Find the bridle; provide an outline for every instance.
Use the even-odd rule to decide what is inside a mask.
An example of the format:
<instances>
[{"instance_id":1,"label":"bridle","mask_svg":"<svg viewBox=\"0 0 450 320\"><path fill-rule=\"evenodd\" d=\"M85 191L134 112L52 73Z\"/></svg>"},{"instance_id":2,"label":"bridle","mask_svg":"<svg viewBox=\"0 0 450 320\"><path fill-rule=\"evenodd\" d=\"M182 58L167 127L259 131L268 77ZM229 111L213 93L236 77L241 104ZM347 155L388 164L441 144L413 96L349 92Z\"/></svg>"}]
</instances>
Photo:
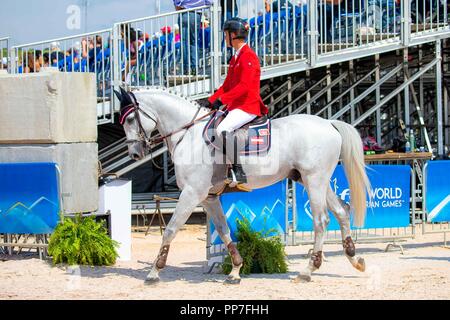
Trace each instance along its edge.
<instances>
[{"instance_id":1,"label":"bridle","mask_svg":"<svg viewBox=\"0 0 450 320\"><path fill-rule=\"evenodd\" d=\"M119 121L122 126L129 116L134 113L138 126L138 139L128 139L124 142L127 144L134 143L143 143L145 147L150 149L154 146L163 142L168 138L184 130L188 129L205 118L216 112L214 110L207 113L199 118L196 118L201 110L201 107L199 107L193 118L189 123L178 129L164 136L159 133L153 137L149 137L146 132L142 124L141 117L140 118L141 113L147 118L154 122L157 126L157 120L149 114L139 107L139 104L136 98L132 92L128 92L132 98L132 103L127 106L123 107L120 113ZM185 135L184 135L176 142L175 147L181 142Z\"/></svg>"}]
</instances>

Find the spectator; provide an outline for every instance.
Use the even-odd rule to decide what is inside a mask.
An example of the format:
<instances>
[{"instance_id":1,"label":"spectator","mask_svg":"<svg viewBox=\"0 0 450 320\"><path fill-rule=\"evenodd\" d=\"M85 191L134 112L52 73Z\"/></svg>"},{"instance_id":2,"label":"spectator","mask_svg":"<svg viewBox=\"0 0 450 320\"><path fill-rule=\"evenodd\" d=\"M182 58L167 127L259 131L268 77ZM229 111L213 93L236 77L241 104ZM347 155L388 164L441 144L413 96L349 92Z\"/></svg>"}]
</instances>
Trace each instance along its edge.
<instances>
[{"instance_id":1,"label":"spectator","mask_svg":"<svg viewBox=\"0 0 450 320\"><path fill-rule=\"evenodd\" d=\"M7 69L8 65L8 61L6 57L3 57L1 62L0 69Z\"/></svg>"},{"instance_id":2,"label":"spectator","mask_svg":"<svg viewBox=\"0 0 450 320\"><path fill-rule=\"evenodd\" d=\"M195 75L196 73L197 60L196 51L196 34L200 27L201 18L202 12L198 11L189 11L181 14L179 17L179 24L181 27L181 35L183 59L182 63L183 69L183 74L188 74ZM206 5L212 5L213 0L172 0L177 11L197 8Z\"/></svg>"},{"instance_id":3,"label":"spectator","mask_svg":"<svg viewBox=\"0 0 450 320\"><path fill-rule=\"evenodd\" d=\"M125 71L122 76L122 81L129 83L131 74L129 69L137 65L138 43L138 32L133 28L128 25L121 25L121 36L124 42L124 50L128 53L127 58L125 65Z\"/></svg>"},{"instance_id":4,"label":"spectator","mask_svg":"<svg viewBox=\"0 0 450 320\"><path fill-rule=\"evenodd\" d=\"M221 21L221 27L223 27L224 21L228 20L234 17L238 16L238 8L236 0L221 0L221 2L220 2L223 14Z\"/></svg>"},{"instance_id":5,"label":"spectator","mask_svg":"<svg viewBox=\"0 0 450 320\"><path fill-rule=\"evenodd\" d=\"M290 10L292 10L294 6L289 0L276 0L272 2L272 11L273 13L277 13L281 11ZM266 6L267 8L268 1L266 0ZM269 7L270 9L270 5L269 3Z\"/></svg>"},{"instance_id":6,"label":"spectator","mask_svg":"<svg viewBox=\"0 0 450 320\"><path fill-rule=\"evenodd\" d=\"M175 24L174 26L174 30L175 38L174 36L175 42L175 43L179 43L181 39L180 33L180 29L178 24Z\"/></svg>"},{"instance_id":7,"label":"spectator","mask_svg":"<svg viewBox=\"0 0 450 320\"><path fill-rule=\"evenodd\" d=\"M28 51L25 63L24 73L35 73L39 72L42 65L43 65L42 52L41 50L35 50L34 52L32 51Z\"/></svg>"},{"instance_id":8,"label":"spectator","mask_svg":"<svg viewBox=\"0 0 450 320\"><path fill-rule=\"evenodd\" d=\"M43 66L46 67L50 67L50 56L48 52L47 52L43 54Z\"/></svg>"}]
</instances>

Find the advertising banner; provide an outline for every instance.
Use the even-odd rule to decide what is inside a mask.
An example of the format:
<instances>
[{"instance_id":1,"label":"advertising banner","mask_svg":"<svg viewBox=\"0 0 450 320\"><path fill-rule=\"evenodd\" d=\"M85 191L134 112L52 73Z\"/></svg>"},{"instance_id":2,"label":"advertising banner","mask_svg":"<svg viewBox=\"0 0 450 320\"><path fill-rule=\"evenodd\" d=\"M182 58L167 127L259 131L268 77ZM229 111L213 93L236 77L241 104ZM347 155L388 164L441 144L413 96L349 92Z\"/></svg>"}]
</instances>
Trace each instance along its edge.
<instances>
[{"instance_id":1,"label":"advertising banner","mask_svg":"<svg viewBox=\"0 0 450 320\"><path fill-rule=\"evenodd\" d=\"M372 165L368 166L367 173L372 186L371 200L367 202L367 213L364 228L378 228L407 227L410 223L410 204L409 204L411 184L411 168L407 165ZM297 231L313 231L313 227L312 214L306 190L300 184L296 184L296 191L297 215ZM345 202L350 202L350 191L343 167L338 165L331 179L330 184L333 191ZM329 212L330 220L328 230L340 230L339 224L331 212Z\"/></svg>"},{"instance_id":2,"label":"advertising banner","mask_svg":"<svg viewBox=\"0 0 450 320\"><path fill-rule=\"evenodd\" d=\"M56 164L50 163L13 163L9 164L3 163L0 166L0 233L21 234L51 234L58 223L60 209L59 198L58 175Z\"/></svg>"},{"instance_id":3,"label":"advertising banner","mask_svg":"<svg viewBox=\"0 0 450 320\"><path fill-rule=\"evenodd\" d=\"M426 209L428 214L427 218L429 222L450 222L450 181L449 177L450 169L450 161L429 161L426 171L425 187L426 195Z\"/></svg>"},{"instance_id":4,"label":"advertising banner","mask_svg":"<svg viewBox=\"0 0 450 320\"><path fill-rule=\"evenodd\" d=\"M221 201L224 212L227 218L227 222L230 229L232 240L236 242L237 220L248 219L253 230L265 232L271 229L277 230L273 233L267 235L270 236L277 233L281 235L285 233L286 225L285 219L286 213L286 197L287 179L271 186L261 189L254 190L248 193L232 193L221 195ZM223 244L211 221L211 244L216 245Z\"/></svg>"}]
</instances>

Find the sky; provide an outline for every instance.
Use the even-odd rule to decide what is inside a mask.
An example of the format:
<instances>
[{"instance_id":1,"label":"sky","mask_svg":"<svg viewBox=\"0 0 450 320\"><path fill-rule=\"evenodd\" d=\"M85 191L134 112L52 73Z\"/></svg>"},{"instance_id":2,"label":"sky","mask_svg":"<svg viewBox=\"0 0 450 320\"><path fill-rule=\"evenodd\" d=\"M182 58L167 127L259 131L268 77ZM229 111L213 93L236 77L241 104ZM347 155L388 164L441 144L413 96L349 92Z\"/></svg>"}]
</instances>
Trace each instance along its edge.
<instances>
[{"instance_id":1,"label":"sky","mask_svg":"<svg viewBox=\"0 0 450 320\"><path fill-rule=\"evenodd\" d=\"M158 0L4 0L0 0L0 37L11 37L13 45L17 45L79 34L86 32L91 32L112 27L113 23L154 15L159 12L163 13L173 11L173 0L160 0L160 9L158 10ZM84 4L88 1L88 10L87 19L85 19Z\"/></svg>"}]
</instances>

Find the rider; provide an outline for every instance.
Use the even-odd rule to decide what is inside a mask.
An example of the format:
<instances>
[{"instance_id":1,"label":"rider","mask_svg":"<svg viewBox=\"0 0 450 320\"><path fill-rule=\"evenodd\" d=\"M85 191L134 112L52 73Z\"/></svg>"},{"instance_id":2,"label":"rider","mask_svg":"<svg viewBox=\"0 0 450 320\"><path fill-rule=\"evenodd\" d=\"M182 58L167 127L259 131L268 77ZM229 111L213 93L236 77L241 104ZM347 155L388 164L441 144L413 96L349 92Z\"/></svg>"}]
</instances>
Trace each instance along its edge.
<instances>
[{"instance_id":1,"label":"rider","mask_svg":"<svg viewBox=\"0 0 450 320\"><path fill-rule=\"evenodd\" d=\"M217 128L218 135L222 137L226 155L228 159L233 165L233 170L238 185L248 182L239 160L238 152L234 152L234 159L230 159L230 148L225 147L233 140L233 132L257 117L268 113L268 109L264 104L260 96L260 75L261 73L259 59L252 49L245 42L248 36L249 28L249 24L244 20L238 17L227 20L224 24L223 29L228 47L235 48L235 53L230 62L228 73L224 83L208 100L211 109L218 110L222 105L226 105L227 115Z\"/></svg>"}]
</instances>

